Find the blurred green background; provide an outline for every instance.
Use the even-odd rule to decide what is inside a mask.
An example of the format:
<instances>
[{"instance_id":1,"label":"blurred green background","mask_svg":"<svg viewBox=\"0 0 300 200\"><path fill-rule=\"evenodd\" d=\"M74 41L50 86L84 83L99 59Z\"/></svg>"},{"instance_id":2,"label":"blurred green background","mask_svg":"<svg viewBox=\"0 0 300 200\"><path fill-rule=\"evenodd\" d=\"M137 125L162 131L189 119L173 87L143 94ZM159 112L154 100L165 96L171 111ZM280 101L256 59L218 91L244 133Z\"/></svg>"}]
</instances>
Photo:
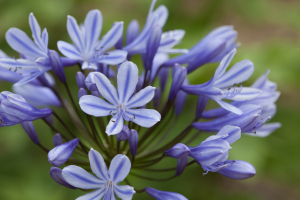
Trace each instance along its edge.
<instances>
[{"instance_id":1,"label":"blurred green background","mask_svg":"<svg viewBox=\"0 0 300 200\"><path fill-rule=\"evenodd\" d=\"M178 47L185 48L190 48L212 29L222 25L233 25L239 33L238 40L242 44L237 53L232 63L247 59L252 60L255 65L256 69L252 77L245 85L250 84L267 69L271 70L269 78L277 83L282 95L277 103L278 111L272 121L282 122L282 127L267 138L256 138L243 135L241 139L234 144L229 158L246 160L254 165L257 171L257 175L249 180L239 181L229 179L217 173L212 173L202 176L202 169L198 166L191 166L178 178L171 181L158 183L139 181L129 177L138 189L146 186L181 193L191 200L214 199L249 200L276 199L300 199L300 160L299 156L300 146L300 103L300 10L300 1L295 0L159 0L156 5L165 4L169 10L169 18L163 30L180 29L186 30L186 35ZM28 23L28 15L32 11L43 29L46 26L49 34L49 48L56 49L56 41L61 40L70 41L66 29L67 14L74 16L78 22L82 22L87 12L92 9L100 9L104 19L102 34L108 31L114 21L124 21L126 28L131 19L137 19L142 27L145 21L151 1L145 0L0 0L0 48L11 56L19 56L7 44L4 36L6 31L11 27L19 28L31 35ZM49 175L50 164L48 163L46 154L33 144L19 125L0 129L0 200L71 200L85 193L68 189L55 183ZM217 66L213 64L199 69L189 77L193 83L202 82L209 79ZM187 104L184 115L180 120L179 126L188 122L187 118L193 118L195 105L195 98L191 98ZM42 141L50 146L51 142L50 131L44 128L43 123L35 122L37 131ZM76 86L74 78L77 69L67 69L69 83L73 86L73 91L76 97ZM11 90L11 84L0 82L0 91ZM144 194L136 194L133 199L151 199Z\"/></svg>"}]
</instances>

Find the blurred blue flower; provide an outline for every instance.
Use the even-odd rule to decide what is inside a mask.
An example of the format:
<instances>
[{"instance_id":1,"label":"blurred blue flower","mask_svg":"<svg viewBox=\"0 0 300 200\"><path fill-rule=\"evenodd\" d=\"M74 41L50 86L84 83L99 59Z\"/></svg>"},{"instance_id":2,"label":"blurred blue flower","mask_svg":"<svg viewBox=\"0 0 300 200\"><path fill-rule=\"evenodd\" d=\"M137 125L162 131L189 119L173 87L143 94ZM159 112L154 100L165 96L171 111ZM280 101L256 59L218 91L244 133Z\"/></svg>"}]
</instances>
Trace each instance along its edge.
<instances>
[{"instance_id":1,"label":"blurred blue flower","mask_svg":"<svg viewBox=\"0 0 300 200\"><path fill-rule=\"evenodd\" d=\"M90 166L93 172L97 177L94 176L82 168L77 166L71 165L64 168L62 172L62 176L67 183L75 187L83 189L98 189L94 191L78 198L78 200L97 199L102 199L104 196L104 199L116 199L115 195L120 198L124 200L131 200L133 195L135 191L133 187L126 185L119 185L118 183L123 181L126 177L130 171L131 167L131 163L128 157L124 155L119 154L114 157L111 162L109 170L108 171L103 158L100 153L92 149L91 149L89 153Z\"/></svg>"}]
</instances>

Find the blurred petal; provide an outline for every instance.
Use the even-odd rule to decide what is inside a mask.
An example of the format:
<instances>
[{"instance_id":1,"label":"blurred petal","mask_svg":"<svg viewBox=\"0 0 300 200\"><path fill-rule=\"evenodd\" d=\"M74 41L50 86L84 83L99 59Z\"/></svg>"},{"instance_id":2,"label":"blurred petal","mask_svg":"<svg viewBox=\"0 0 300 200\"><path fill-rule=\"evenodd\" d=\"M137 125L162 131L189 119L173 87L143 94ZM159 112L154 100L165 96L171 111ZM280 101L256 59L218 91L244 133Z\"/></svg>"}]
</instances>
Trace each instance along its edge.
<instances>
[{"instance_id":1,"label":"blurred petal","mask_svg":"<svg viewBox=\"0 0 300 200\"><path fill-rule=\"evenodd\" d=\"M105 194L106 190L106 188L104 187L101 188L92 192L86 194L75 199L78 200L91 200L95 199L95 200L97 199L98 200L102 199Z\"/></svg>"},{"instance_id":2,"label":"blurred petal","mask_svg":"<svg viewBox=\"0 0 300 200\"><path fill-rule=\"evenodd\" d=\"M122 50L115 50L113 51L109 51L97 58L97 62L110 65L117 65L121 63L126 60L127 54L127 52Z\"/></svg>"},{"instance_id":3,"label":"blurred petal","mask_svg":"<svg viewBox=\"0 0 300 200\"><path fill-rule=\"evenodd\" d=\"M123 31L123 22L115 22L112 27L102 38L98 46L97 45L97 49L102 49L100 50L104 52L106 51L113 47L118 41L122 35Z\"/></svg>"},{"instance_id":4,"label":"blurred petal","mask_svg":"<svg viewBox=\"0 0 300 200\"><path fill-rule=\"evenodd\" d=\"M100 11L96 9L90 11L89 12L86 17L84 22L85 36L85 52L88 52L96 50L93 48L95 47L100 35L102 27L103 20L102 15Z\"/></svg>"},{"instance_id":5,"label":"blurred petal","mask_svg":"<svg viewBox=\"0 0 300 200\"><path fill-rule=\"evenodd\" d=\"M57 44L59 51L65 56L69 58L79 60L83 60L81 55L79 51L72 45L66 42L62 41L58 41Z\"/></svg>"},{"instance_id":6,"label":"blurred petal","mask_svg":"<svg viewBox=\"0 0 300 200\"><path fill-rule=\"evenodd\" d=\"M51 167L50 171L50 175L52 179L56 182L61 185L72 189L76 189L76 187L74 187L66 182L62 176L62 170L59 168L55 167Z\"/></svg>"},{"instance_id":7,"label":"blurred petal","mask_svg":"<svg viewBox=\"0 0 300 200\"><path fill-rule=\"evenodd\" d=\"M146 187L145 189L146 189L147 194L154 198L154 199L159 200L188 200L187 198L180 194L172 192L162 191L157 190L153 188Z\"/></svg>"},{"instance_id":8,"label":"blurred petal","mask_svg":"<svg viewBox=\"0 0 300 200\"><path fill-rule=\"evenodd\" d=\"M21 54L35 58L42 57L47 57L47 53L38 48L30 38L24 32L19 29L15 28L10 28L6 33L6 35L5 36L8 43L13 49Z\"/></svg>"},{"instance_id":9,"label":"blurred petal","mask_svg":"<svg viewBox=\"0 0 300 200\"><path fill-rule=\"evenodd\" d=\"M81 53L85 52L84 51L84 42L83 35L81 31L78 26L77 22L75 18L71 16L68 16L67 25L67 27L68 33L71 39Z\"/></svg>"},{"instance_id":10,"label":"blurred petal","mask_svg":"<svg viewBox=\"0 0 300 200\"><path fill-rule=\"evenodd\" d=\"M222 135L227 136L222 138L225 139L229 144L230 145L240 138L241 136L241 130L240 128L236 126L227 125L223 127L216 135L218 136L218 135L222 136Z\"/></svg>"}]
</instances>

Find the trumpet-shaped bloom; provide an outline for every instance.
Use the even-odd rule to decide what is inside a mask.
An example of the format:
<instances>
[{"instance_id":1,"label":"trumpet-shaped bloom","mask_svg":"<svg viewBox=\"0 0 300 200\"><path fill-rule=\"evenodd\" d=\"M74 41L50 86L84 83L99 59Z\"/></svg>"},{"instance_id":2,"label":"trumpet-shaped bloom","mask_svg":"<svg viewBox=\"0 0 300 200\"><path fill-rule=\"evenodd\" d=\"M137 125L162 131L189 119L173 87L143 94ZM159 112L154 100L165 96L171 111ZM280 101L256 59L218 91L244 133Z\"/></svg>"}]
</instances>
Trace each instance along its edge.
<instances>
[{"instance_id":1,"label":"trumpet-shaped bloom","mask_svg":"<svg viewBox=\"0 0 300 200\"><path fill-rule=\"evenodd\" d=\"M154 7L157 0L153 0L150 7L146 23L140 34L136 36L137 28L134 29L133 32L126 32L130 34L128 37L130 38L127 43L123 50L127 51L129 55L140 54L138 53L144 54L147 50L147 43L154 27L158 25L162 28L165 24L168 17L168 9L163 5L159 6L158 8L154 10ZM180 43L185 34L185 30L172 30L161 34L159 45L156 52L162 53L166 53L170 54L175 53L186 53L189 51L185 49L173 49L174 46ZM135 27L138 25L134 25Z\"/></svg>"},{"instance_id":2,"label":"trumpet-shaped bloom","mask_svg":"<svg viewBox=\"0 0 300 200\"><path fill-rule=\"evenodd\" d=\"M113 115L106 129L106 133L109 135L114 135L120 133L123 127L123 118L127 121L131 121L143 127L150 127L160 121L161 115L156 110L148 109L132 109L135 108L140 107L145 105L153 99L155 91L155 87L149 86L141 90L133 96L138 80L138 68L134 63L126 61L120 66L117 77L118 92L105 75L99 72L95 72L94 75L95 82L100 93L107 101L94 96L88 95L81 97L79 103L82 110L86 113L97 117L104 116Z\"/></svg>"},{"instance_id":3,"label":"trumpet-shaped bloom","mask_svg":"<svg viewBox=\"0 0 300 200\"><path fill-rule=\"evenodd\" d=\"M38 109L34 107L28 103L26 101L22 96L6 91L0 93L0 125L3 126L10 126L26 121L32 121L38 119L47 117L51 115L52 114L52 110L47 108L39 109Z\"/></svg>"},{"instance_id":4,"label":"trumpet-shaped bloom","mask_svg":"<svg viewBox=\"0 0 300 200\"><path fill-rule=\"evenodd\" d=\"M19 74L22 78L14 85L19 86L24 84L30 82L46 72L52 69L54 63L50 61L52 57L49 52L48 45L48 34L46 28L42 32L40 27L32 12L29 16L29 22L32 33L33 41L28 37L26 33L21 30L17 28L10 28L6 33L6 39L9 45L22 56L20 59L10 58L8 57L0 58L0 67L2 67ZM77 61L72 59L62 58L58 56L59 62L63 66L67 66L74 65Z\"/></svg>"},{"instance_id":5,"label":"trumpet-shaped bloom","mask_svg":"<svg viewBox=\"0 0 300 200\"><path fill-rule=\"evenodd\" d=\"M131 200L133 195L135 192L133 187L126 185L119 185L118 183L122 182L126 177L129 173L131 168L131 163L128 157L124 155L119 154L114 157L111 162L110 166L108 171L103 158L100 153L92 149L91 149L89 153L89 157L91 169L97 177L94 176L82 168L77 166L71 165L64 168L62 172L62 176L67 183L75 187L83 189L98 189L94 191L80 197L76 199L79 200L102 199L104 196L104 199L116 199L115 195L120 198L124 200Z\"/></svg>"},{"instance_id":6,"label":"trumpet-shaped bloom","mask_svg":"<svg viewBox=\"0 0 300 200\"><path fill-rule=\"evenodd\" d=\"M111 29L103 36L101 41L98 41L101 32L102 26L103 21L101 12L98 10L91 10L87 15L84 22L83 26L79 27L75 18L68 15L67 26L68 33L70 37L74 44L73 45L63 41L57 41L58 48L62 54L69 58L82 62L82 69L88 69L97 70L98 63L113 65L121 64L126 58L128 52L121 50L117 50L106 52L116 44L122 35L123 29L123 22L118 22L114 23Z\"/></svg>"},{"instance_id":7,"label":"trumpet-shaped bloom","mask_svg":"<svg viewBox=\"0 0 300 200\"><path fill-rule=\"evenodd\" d=\"M239 108L221 100L223 99L227 99L239 101L250 100L256 97L261 94L261 90L254 88L236 88L236 84L240 83L248 79L252 74L254 70L254 66L252 62L248 60L241 61L233 66L230 70L226 71L230 63L236 52L236 48L223 58L220 64L216 70L214 75L212 79L205 83L198 85L182 85L181 89L189 94L200 95L207 97L213 100L219 104L223 108L229 111L240 115L242 112ZM234 85L233 90L230 86Z\"/></svg>"}]
</instances>

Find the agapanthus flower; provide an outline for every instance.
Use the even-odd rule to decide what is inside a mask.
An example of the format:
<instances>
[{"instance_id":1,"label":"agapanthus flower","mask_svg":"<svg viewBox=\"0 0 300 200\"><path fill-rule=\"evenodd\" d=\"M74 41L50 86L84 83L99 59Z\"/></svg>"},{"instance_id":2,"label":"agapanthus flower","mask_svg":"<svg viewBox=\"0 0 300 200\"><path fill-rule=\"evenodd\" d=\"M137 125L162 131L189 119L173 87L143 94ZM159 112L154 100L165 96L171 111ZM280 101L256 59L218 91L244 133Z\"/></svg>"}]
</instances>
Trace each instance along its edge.
<instances>
[{"instance_id":1,"label":"agapanthus flower","mask_svg":"<svg viewBox=\"0 0 300 200\"><path fill-rule=\"evenodd\" d=\"M91 169L97 177L94 176L82 168L74 165L71 165L64 168L62 172L62 176L67 183L75 187L83 189L98 189L76 199L78 200L97 199L101 200L104 196L104 199L116 199L115 195L120 198L124 200L131 200L133 195L135 191L133 187L126 185L119 185L119 183L123 181L129 173L131 168L131 163L128 157L124 155L119 154L115 156L112 160L108 171L103 158L100 153L92 149L91 149L89 153L89 157Z\"/></svg>"},{"instance_id":2,"label":"agapanthus flower","mask_svg":"<svg viewBox=\"0 0 300 200\"><path fill-rule=\"evenodd\" d=\"M149 10L146 23L140 34L134 37L130 35L126 37L132 38L136 38L129 43L122 49L127 51L129 55L138 54L142 54L146 53L147 46L147 42L151 34L152 30L155 26L159 26L161 29L164 26L168 17L168 12L167 8L163 5L159 6L155 11L154 8L155 4L157 0L153 0ZM159 53L186 53L189 51L185 49L173 49L174 46L180 43L185 34L185 30L172 30L161 34L161 39L157 51ZM136 34L136 32L131 32L130 30L129 34Z\"/></svg>"},{"instance_id":3,"label":"agapanthus flower","mask_svg":"<svg viewBox=\"0 0 300 200\"><path fill-rule=\"evenodd\" d=\"M254 66L252 62L248 60L242 61L236 64L229 70L225 72L231 61L236 52L236 48L223 58L220 64L216 70L214 75L212 79L205 83L198 85L187 85L183 84L181 88L184 91L190 94L192 94L206 97L211 99L218 103L221 107L231 112L238 114L242 114L240 109L226 102L222 101L222 99L227 99L241 101L246 100L250 100L258 96L262 92L258 89L254 88L245 88L239 89L235 87L235 85L244 81L248 79L252 74L254 70ZM233 88L229 86L234 86Z\"/></svg>"},{"instance_id":4,"label":"agapanthus flower","mask_svg":"<svg viewBox=\"0 0 300 200\"><path fill-rule=\"evenodd\" d=\"M22 96L6 91L0 93L0 126L10 126L26 121L33 121L37 119L44 118L49 116L52 114L52 110L48 108L38 109L34 107L28 103L26 101Z\"/></svg>"},{"instance_id":5,"label":"agapanthus flower","mask_svg":"<svg viewBox=\"0 0 300 200\"><path fill-rule=\"evenodd\" d=\"M263 119L271 118L275 115L276 111L276 105L275 103L280 96L280 92L276 91L277 89L276 83L269 81L267 77L269 73L269 69L264 74L257 79L251 86L252 88L256 88L262 91L262 93L253 99L241 101L234 101L230 104L239 107L246 104L253 104L258 105L263 107L263 108L260 114ZM259 128L257 127L249 132L249 135L256 136L265 137L275 130L282 126L280 123L275 122L271 123L265 124ZM221 117L229 113L228 111L222 108L217 108L203 112L202 117L205 118L214 118Z\"/></svg>"},{"instance_id":6,"label":"agapanthus flower","mask_svg":"<svg viewBox=\"0 0 300 200\"><path fill-rule=\"evenodd\" d=\"M115 45L121 36L123 31L123 22L115 22L110 30L104 35L100 41L98 41L100 36L103 20L101 12L98 10L91 10L86 17L83 25L79 27L75 18L68 15L67 26L68 33L74 45L68 43L63 41L58 41L57 45L60 52L69 58L76 60L82 64L82 69L90 69L97 70L99 63L114 65L119 64L125 60L128 52L120 50L107 51Z\"/></svg>"},{"instance_id":7,"label":"agapanthus flower","mask_svg":"<svg viewBox=\"0 0 300 200\"><path fill-rule=\"evenodd\" d=\"M127 121L131 121L143 127L150 127L160 121L161 116L156 110L148 109L132 109L146 105L154 97L155 87L148 86L137 93L133 96L138 80L138 68L134 63L126 61L127 62L122 63L118 71L117 80L118 84L118 92L105 75L99 72L94 72L97 87L100 93L108 102L105 101L100 98L90 95L83 96L79 102L81 109L86 113L97 117L104 116L113 115L106 129L106 134L111 135L118 134L122 130L123 124L123 118Z\"/></svg>"},{"instance_id":8,"label":"agapanthus flower","mask_svg":"<svg viewBox=\"0 0 300 200\"><path fill-rule=\"evenodd\" d=\"M235 41L237 36L237 32L233 28L232 26L224 26L216 28L212 31L195 45L190 49L188 53L175 57L163 63L164 66L172 66L176 63L181 64L188 64L187 69L188 73L190 73L199 67L203 66L205 64L213 62L220 62L223 58L226 55L238 46Z\"/></svg>"},{"instance_id":9,"label":"agapanthus flower","mask_svg":"<svg viewBox=\"0 0 300 200\"><path fill-rule=\"evenodd\" d=\"M48 71L52 69L52 65L50 61L51 54L49 54L48 43L48 34L46 28L41 33L41 29L36 19L32 12L29 16L29 21L30 27L32 31L32 35L34 42L28 37L26 33L21 30L17 28L10 28L6 33L6 39L9 45L16 51L20 54L21 58L18 59L6 57L7 58L0 58L0 66L16 73L22 76L21 80L14 84L17 86L30 82L43 74ZM59 58L61 61L63 66L69 66L75 64L74 60L66 58Z\"/></svg>"}]
</instances>

